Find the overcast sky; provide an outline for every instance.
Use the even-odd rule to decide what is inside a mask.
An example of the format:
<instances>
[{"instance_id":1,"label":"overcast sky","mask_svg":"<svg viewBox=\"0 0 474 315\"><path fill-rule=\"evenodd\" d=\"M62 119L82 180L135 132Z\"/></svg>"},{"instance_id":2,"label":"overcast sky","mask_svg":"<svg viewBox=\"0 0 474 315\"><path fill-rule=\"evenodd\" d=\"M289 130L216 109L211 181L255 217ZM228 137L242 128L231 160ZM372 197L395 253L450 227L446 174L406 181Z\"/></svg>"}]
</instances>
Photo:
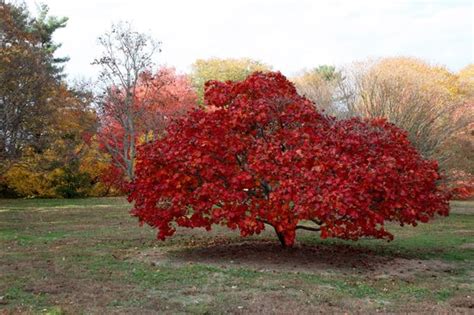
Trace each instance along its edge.
<instances>
[{"instance_id":1,"label":"overcast sky","mask_svg":"<svg viewBox=\"0 0 474 315\"><path fill-rule=\"evenodd\" d=\"M57 32L55 40L63 44L58 55L71 57L65 71L72 77L94 77L97 69L89 64L100 54L96 38L109 29L112 22L130 21L138 31L151 33L153 37L163 42L163 52L157 58L159 63L175 67L181 71L188 71L196 58L222 57L249 57L269 64L288 75L294 74L303 68L309 68L322 64L341 65L353 61L384 56L406 55L420 57L432 63L445 65L450 69L456 71L474 61L474 8L472 0L410 0L346 0L342 1L290 0L157 0L153 1L135 0L85 0L77 1L55 0L38 1L26 0L33 13L38 2L46 3L53 15L69 17L68 27Z\"/></svg>"}]
</instances>

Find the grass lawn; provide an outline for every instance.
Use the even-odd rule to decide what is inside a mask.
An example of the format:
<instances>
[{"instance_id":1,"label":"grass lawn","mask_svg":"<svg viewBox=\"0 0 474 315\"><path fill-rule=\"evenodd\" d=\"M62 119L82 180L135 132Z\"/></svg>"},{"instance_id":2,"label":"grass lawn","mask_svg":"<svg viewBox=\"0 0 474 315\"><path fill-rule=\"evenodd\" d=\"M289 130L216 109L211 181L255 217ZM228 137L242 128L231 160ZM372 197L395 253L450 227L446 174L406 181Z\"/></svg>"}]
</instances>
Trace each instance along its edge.
<instances>
[{"instance_id":1,"label":"grass lawn","mask_svg":"<svg viewBox=\"0 0 474 315\"><path fill-rule=\"evenodd\" d=\"M140 228L135 219L128 216L129 204L122 198L68 200L0 200L0 313L47 313L51 314L102 313L132 313L136 314L159 313L260 313L281 314L361 312L447 312L474 313L474 202L453 202L451 215L417 227L390 226L389 230L395 233L395 240L389 243L379 240L365 240L357 242L347 242L335 240L320 240L317 234L305 231L299 234L297 246L292 249L281 249L275 236L271 231L252 238L240 238L236 232L217 227L212 232L182 229L172 238L164 242L155 240L155 231L145 226Z\"/></svg>"}]
</instances>

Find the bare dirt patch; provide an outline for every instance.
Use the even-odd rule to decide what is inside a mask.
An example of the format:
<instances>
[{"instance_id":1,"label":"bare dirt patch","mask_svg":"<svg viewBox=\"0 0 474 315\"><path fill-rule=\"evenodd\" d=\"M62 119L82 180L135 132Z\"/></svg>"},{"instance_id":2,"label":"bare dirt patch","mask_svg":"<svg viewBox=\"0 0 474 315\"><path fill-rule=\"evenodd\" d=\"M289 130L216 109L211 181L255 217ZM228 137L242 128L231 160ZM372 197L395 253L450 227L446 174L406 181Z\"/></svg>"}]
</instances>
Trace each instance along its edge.
<instances>
[{"instance_id":1,"label":"bare dirt patch","mask_svg":"<svg viewBox=\"0 0 474 315\"><path fill-rule=\"evenodd\" d=\"M463 249L474 249L474 243L468 243L461 245L460 248Z\"/></svg>"},{"instance_id":2,"label":"bare dirt patch","mask_svg":"<svg viewBox=\"0 0 474 315\"><path fill-rule=\"evenodd\" d=\"M341 313L341 309L335 305L329 302L324 303L316 307L311 302L303 303L297 301L289 295L282 292L269 292L267 293L253 296L246 301L247 307L239 309L239 305L237 308L241 313L246 314L252 313L259 314L319 314Z\"/></svg>"},{"instance_id":3,"label":"bare dirt patch","mask_svg":"<svg viewBox=\"0 0 474 315\"><path fill-rule=\"evenodd\" d=\"M465 296L463 297L458 297L453 299L450 303L453 306L458 308L471 309L472 309L472 312L474 312L474 296Z\"/></svg>"}]
</instances>

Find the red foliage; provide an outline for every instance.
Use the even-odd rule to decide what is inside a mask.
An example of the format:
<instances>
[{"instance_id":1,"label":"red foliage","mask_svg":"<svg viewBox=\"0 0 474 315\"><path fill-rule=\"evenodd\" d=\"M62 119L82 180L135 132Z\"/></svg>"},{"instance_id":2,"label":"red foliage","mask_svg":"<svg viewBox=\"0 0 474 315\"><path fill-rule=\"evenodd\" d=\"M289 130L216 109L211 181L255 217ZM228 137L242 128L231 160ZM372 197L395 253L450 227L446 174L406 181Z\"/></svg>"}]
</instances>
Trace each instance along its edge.
<instances>
[{"instance_id":1,"label":"red foliage","mask_svg":"<svg viewBox=\"0 0 474 315\"><path fill-rule=\"evenodd\" d=\"M129 190L129 182L124 179L124 174L123 170L117 167L114 163L110 163L103 173L100 176L100 182L105 185L109 195L113 191L120 195L126 194Z\"/></svg>"},{"instance_id":2,"label":"red foliage","mask_svg":"<svg viewBox=\"0 0 474 315\"><path fill-rule=\"evenodd\" d=\"M418 221L426 222L436 214L449 215L448 196L437 188L436 182L439 178L436 162L423 160L410 143L405 132L381 119L367 120L354 119L338 121L317 112L311 102L297 94L293 85L280 73L257 73L240 82L224 82L211 81L206 84L205 100L208 106L216 106L214 111L196 110L188 116L178 120L168 128L166 137L141 147L136 167L136 177L128 200L135 203L132 212L139 220L159 229L158 238L163 239L174 234L176 226L211 228L211 224L223 224L232 229L238 228L242 236L262 232L265 223L273 226L283 245L293 246L297 229L320 229L321 238L334 237L354 240L364 236L392 239L392 235L384 229L384 221L397 221L402 225L407 224L416 225ZM301 221L311 222L312 226L300 225Z\"/></svg>"}]
</instances>

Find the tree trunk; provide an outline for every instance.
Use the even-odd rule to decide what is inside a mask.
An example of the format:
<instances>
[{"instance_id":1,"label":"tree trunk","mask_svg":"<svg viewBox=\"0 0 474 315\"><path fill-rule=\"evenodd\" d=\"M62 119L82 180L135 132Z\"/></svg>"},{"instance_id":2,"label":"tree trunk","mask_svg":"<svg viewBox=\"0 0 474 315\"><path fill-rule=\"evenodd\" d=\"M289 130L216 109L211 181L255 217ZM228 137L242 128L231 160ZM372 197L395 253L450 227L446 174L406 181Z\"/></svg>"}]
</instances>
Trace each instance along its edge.
<instances>
[{"instance_id":1,"label":"tree trunk","mask_svg":"<svg viewBox=\"0 0 474 315\"><path fill-rule=\"evenodd\" d=\"M275 231L279 240L281 244L282 249L287 247L285 241L284 234L280 232L279 233L275 227Z\"/></svg>"}]
</instances>

